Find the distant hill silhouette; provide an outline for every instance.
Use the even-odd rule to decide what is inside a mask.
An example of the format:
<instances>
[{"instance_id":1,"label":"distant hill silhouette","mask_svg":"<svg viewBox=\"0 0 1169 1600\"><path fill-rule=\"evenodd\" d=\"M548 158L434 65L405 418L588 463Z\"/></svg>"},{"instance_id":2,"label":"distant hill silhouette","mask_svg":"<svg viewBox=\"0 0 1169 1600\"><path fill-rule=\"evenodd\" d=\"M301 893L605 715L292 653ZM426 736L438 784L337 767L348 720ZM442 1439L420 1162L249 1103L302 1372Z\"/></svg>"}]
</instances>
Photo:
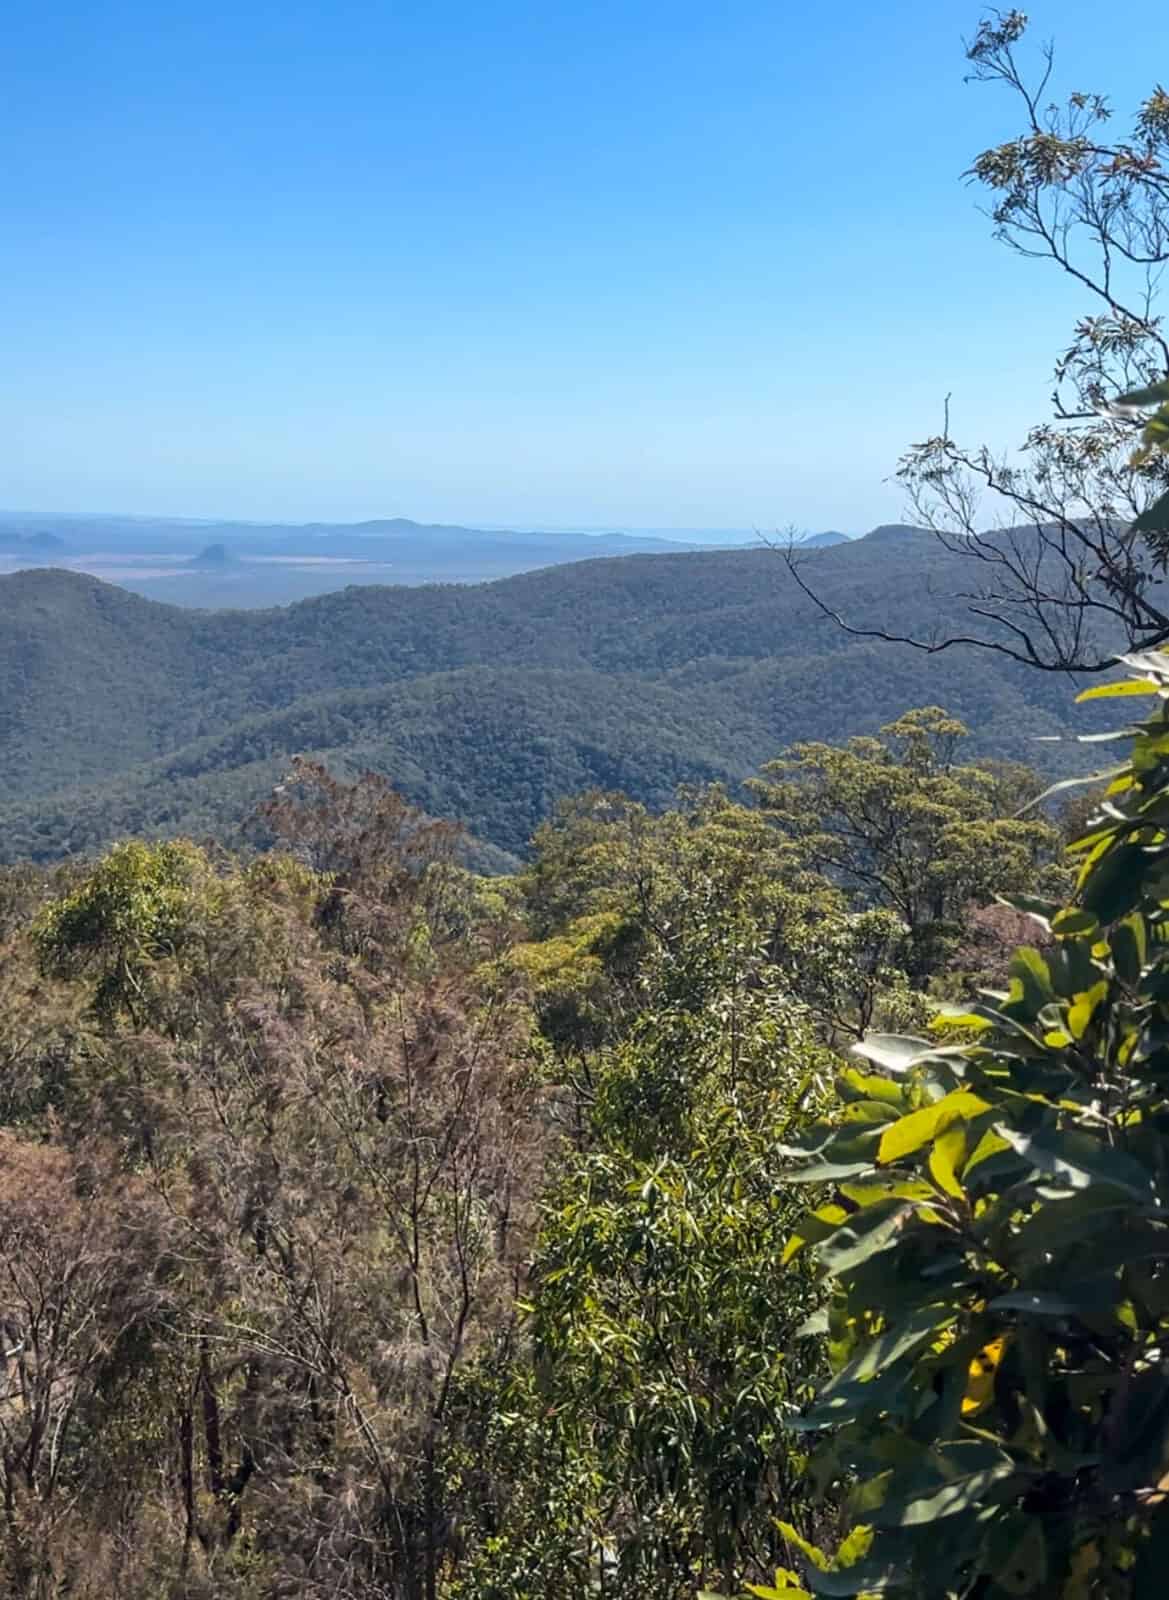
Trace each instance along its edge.
<instances>
[{"instance_id":1,"label":"distant hill silhouette","mask_svg":"<svg viewBox=\"0 0 1169 1600\"><path fill-rule=\"evenodd\" d=\"M199 554L191 559L189 565L214 569L223 567L232 563L236 559L222 543L214 543L206 546Z\"/></svg>"},{"instance_id":2,"label":"distant hill silhouette","mask_svg":"<svg viewBox=\"0 0 1169 1600\"><path fill-rule=\"evenodd\" d=\"M824 548L849 542L848 536L838 531L829 530L808 535L801 542L802 546L808 548Z\"/></svg>"}]
</instances>

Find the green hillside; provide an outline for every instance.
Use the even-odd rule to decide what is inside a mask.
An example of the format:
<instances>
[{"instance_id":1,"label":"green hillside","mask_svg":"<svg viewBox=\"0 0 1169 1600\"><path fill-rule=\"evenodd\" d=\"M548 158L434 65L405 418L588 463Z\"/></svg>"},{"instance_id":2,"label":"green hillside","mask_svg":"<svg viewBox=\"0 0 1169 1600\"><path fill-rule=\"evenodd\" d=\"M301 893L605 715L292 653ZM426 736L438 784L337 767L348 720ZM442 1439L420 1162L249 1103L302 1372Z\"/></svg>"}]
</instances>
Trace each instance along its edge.
<instances>
[{"instance_id":1,"label":"green hillside","mask_svg":"<svg viewBox=\"0 0 1169 1600\"><path fill-rule=\"evenodd\" d=\"M22 572L0 580L0 799L6 859L89 850L126 831L231 834L297 753L318 755L342 771L384 772L416 805L463 822L478 839L516 854L559 796L593 785L623 789L652 805L665 804L679 783L742 779L794 738L835 738L875 728L916 702L941 702L969 723L976 752L1051 765L1060 748L1034 742L1069 728L1069 686L992 655L950 651L936 656L846 636L814 610L769 550L601 559L472 587L354 588L275 611L203 613L159 605L86 577L59 571ZM953 558L922 536L891 532L810 555L818 584L849 616L927 632L961 605L945 600Z\"/></svg>"}]
</instances>

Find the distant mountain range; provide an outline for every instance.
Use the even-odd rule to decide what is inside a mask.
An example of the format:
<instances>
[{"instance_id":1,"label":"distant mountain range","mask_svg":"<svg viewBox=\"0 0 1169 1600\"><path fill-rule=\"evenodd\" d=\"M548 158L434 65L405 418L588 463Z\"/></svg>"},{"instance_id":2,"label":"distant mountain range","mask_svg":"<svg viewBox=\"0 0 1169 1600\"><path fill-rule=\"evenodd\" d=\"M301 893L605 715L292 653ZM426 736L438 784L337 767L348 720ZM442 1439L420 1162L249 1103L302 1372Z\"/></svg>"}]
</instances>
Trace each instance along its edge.
<instances>
[{"instance_id":1,"label":"distant mountain range","mask_svg":"<svg viewBox=\"0 0 1169 1600\"><path fill-rule=\"evenodd\" d=\"M1031 671L996 655L951 650L936 656L847 636L814 610L774 551L759 549L629 556L564 565L477 586L354 587L282 609L209 613L157 604L82 574L42 568L0 579L0 853L44 859L94 848L120 834L189 832L230 838L298 752L320 757L341 773L379 770L426 811L460 820L481 843L483 861L513 861L559 796L591 786L622 789L651 805L665 804L679 783L722 781L733 787L792 740L869 732L913 705L943 704L972 727L971 753L1016 758L1057 770L1085 766L1079 747L1035 741L1095 726L1065 678ZM828 602L861 623L930 632L964 621L962 560L913 530L881 529L861 540L807 552L806 565Z\"/></svg>"},{"instance_id":2,"label":"distant mountain range","mask_svg":"<svg viewBox=\"0 0 1169 1600\"><path fill-rule=\"evenodd\" d=\"M674 537L644 532L551 532L470 528L392 518L349 524L274 524L140 517L0 512L0 573L48 561L115 582L149 598L199 608L257 608L283 604L358 583L479 582L544 567L600 557L685 551L699 548L759 545L757 535L694 531ZM814 534L808 544L839 542L843 534ZM209 558L210 550L222 550L222 557Z\"/></svg>"}]
</instances>

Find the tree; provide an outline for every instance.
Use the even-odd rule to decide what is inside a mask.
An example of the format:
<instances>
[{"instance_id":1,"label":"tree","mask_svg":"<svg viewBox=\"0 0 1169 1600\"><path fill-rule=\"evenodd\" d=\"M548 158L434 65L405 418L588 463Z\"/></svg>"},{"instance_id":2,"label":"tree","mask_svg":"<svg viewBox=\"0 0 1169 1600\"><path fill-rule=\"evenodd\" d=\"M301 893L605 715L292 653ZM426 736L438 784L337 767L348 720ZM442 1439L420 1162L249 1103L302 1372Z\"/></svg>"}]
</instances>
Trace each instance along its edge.
<instances>
[{"instance_id":1,"label":"tree","mask_svg":"<svg viewBox=\"0 0 1169 1600\"><path fill-rule=\"evenodd\" d=\"M637 967L638 1004L589 1058L588 1092L577 1149L562 1151L544 1202L544 1223L527 1288L537 1401L545 1410L536 1465L553 1504L564 1506L565 1462L586 1468L573 1515L547 1531L553 1549L573 1529L577 1566L548 1568L530 1520L533 1495L519 1478L514 1518L503 1515L477 1566L475 1593L559 1595L568 1577L628 1600L684 1600L705 1580L733 1584L763 1573L778 1548L774 1512L811 1507L801 1459L782 1429L782 1414L798 1403L818 1356L793 1338L812 1304L801 1268L777 1276L775 1262L799 1202L777 1183L772 1151L799 1128L831 1074L831 1058L769 949L774 910L765 872L785 847L757 816L709 796L690 812L657 824L656 855L642 836L634 877L648 895ZM628 887L631 862L615 851L613 886ZM518 1384L506 1409L525 1413ZM556 896L572 927L572 905ZM496 1588L503 1570L515 1588ZM548 903L547 872L536 872Z\"/></svg>"},{"instance_id":2,"label":"tree","mask_svg":"<svg viewBox=\"0 0 1169 1600\"><path fill-rule=\"evenodd\" d=\"M115 847L72 893L47 905L38 923L36 936L46 971L64 976L92 973L97 977L92 1003L99 1014L108 1018L123 1010L133 1017L143 998L144 974L160 956L176 953L190 933L200 888L209 876L208 862L196 848L183 841L152 845L132 839Z\"/></svg>"},{"instance_id":3,"label":"tree","mask_svg":"<svg viewBox=\"0 0 1169 1600\"><path fill-rule=\"evenodd\" d=\"M142 1180L119 1171L115 1153L93 1143L77 1154L0 1132L0 1572L5 1594L32 1600L68 1592L96 1595L118 1591L119 1482L155 1426L158 1411L155 1341L165 1341L174 1265L167 1219ZM90 1570L74 1589L71 1574L80 1566Z\"/></svg>"},{"instance_id":4,"label":"tree","mask_svg":"<svg viewBox=\"0 0 1169 1600\"><path fill-rule=\"evenodd\" d=\"M1072 851L1079 873L1070 903L1026 906L1051 948L1020 947L1010 967L1010 987L947 1019L957 1039L877 1037L856 1048L869 1067L844 1074L845 1108L791 1146L801 1181L831 1185L834 1198L807 1215L787 1247L789 1259L811 1246L833 1295L826 1321L834 1375L798 1426L822 1439L822 1470L852 1477L853 1534L834 1562L808 1547L803 1578L781 1570L775 1592L927 1597L1031 1595L1038 1600L1131 1600L1161 1592L1169 1546L1169 1228L1169 878L1169 655L1150 652L1128 658L1132 679L1087 693L1157 696L1156 708L1134 733L1130 762L1111 772L1107 798Z\"/></svg>"},{"instance_id":5,"label":"tree","mask_svg":"<svg viewBox=\"0 0 1169 1600\"><path fill-rule=\"evenodd\" d=\"M909 637L891 628L857 628L832 608L794 544L787 551L788 568L811 599L850 633L896 640L933 653L961 643L997 651L1037 668L1100 671L1125 647L1148 648L1169 638L1169 608L1161 585L1169 562L1169 462L1157 453L1134 452L1136 423L1124 401L1169 373L1169 344L1156 303L1157 280L1169 257L1169 94L1158 86L1139 107L1129 134L1108 138L1111 107L1098 93L1072 92L1060 103L1045 103L1054 65L1050 46L1042 51L1036 75L1029 73L1018 54L1028 21L1012 10L981 22L967 52L973 79L1009 89L1023 114L1020 134L976 157L969 175L987 191L996 237L1022 256L1052 263L1082 287L1088 307L1056 364L1051 417L1032 428L1014 456L959 444L950 433L948 401L944 429L911 449L898 469L916 515L960 561L970 580L959 593L974 623L970 633Z\"/></svg>"},{"instance_id":6,"label":"tree","mask_svg":"<svg viewBox=\"0 0 1169 1600\"><path fill-rule=\"evenodd\" d=\"M981 767L957 764L954 751L968 730L939 707L911 710L874 737L855 737L841 746L810 742L796 745L778 761L768 764L754 786L765 815L799 845L810 864L869 906L889 910L903 923L908 937L907 971L919 986L938 970L959 935L966 906L1001 892L1020 892L1033 885L1044 856L1053 853L1055 834L1045 823L1003 815L998 796L1005 780L1010 791L1019 782L1013 770L1004 778Z\"/></svg>"}]
</instances>

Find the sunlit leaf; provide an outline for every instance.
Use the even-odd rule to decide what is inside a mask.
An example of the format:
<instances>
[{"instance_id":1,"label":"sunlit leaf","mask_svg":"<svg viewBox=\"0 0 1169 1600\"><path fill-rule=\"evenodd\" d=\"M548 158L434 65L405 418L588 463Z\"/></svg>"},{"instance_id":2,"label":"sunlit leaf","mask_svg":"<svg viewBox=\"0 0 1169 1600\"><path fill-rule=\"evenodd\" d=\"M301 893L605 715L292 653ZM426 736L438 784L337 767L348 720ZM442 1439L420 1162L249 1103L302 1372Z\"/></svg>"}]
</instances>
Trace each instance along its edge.
<instances>
[{"instance_id":1,"label":"sunlit leaf","mask_svg":"<svg viewBox=\"0 0 1169 1600\"><path fill-rule=\"evenodd\" d=\"M971 1119L990 1109L988 1102L972 1092L964 1089L954 1091L932 1104L902 1118L888 1127L881 1137L878 1149L878 1158L882 1164L891 1163L913 1153L954 1123Z\"/></svg>"}]
</instances>

